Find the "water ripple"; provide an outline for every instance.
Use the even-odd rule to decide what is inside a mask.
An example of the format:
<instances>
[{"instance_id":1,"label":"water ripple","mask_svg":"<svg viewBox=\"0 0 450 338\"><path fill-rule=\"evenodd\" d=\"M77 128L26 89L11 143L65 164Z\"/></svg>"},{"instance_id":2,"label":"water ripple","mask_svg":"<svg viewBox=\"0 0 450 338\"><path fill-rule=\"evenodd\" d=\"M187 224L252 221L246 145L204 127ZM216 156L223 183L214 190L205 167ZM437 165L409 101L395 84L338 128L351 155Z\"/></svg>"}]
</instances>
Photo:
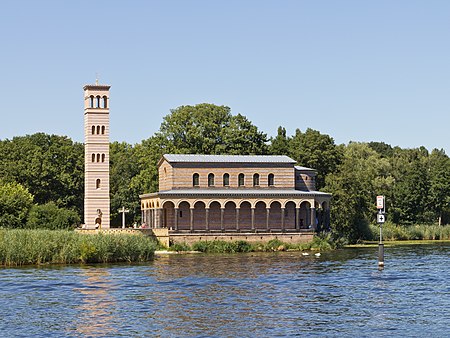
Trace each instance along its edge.
<instances>
[{"instance_id":1,"label":"water ripple","mask_svg":"<svg viewBox=\"0 0 450 338\"><path fill-rule=\"evenodd\" d=\"M0 336L17 337L49 337L147 337L285 337L289 336L330 337L418 336L445 337L450 323L450 272L450 245L433 245L390 248L386 248L386 269L379 271L376 265L376 249L350 249L324 254L319 258L292 253L225 255L186 255L161 257L150 263L137 265L73 266L34 268L0 269Z\"/></svg>"}]
</instances>

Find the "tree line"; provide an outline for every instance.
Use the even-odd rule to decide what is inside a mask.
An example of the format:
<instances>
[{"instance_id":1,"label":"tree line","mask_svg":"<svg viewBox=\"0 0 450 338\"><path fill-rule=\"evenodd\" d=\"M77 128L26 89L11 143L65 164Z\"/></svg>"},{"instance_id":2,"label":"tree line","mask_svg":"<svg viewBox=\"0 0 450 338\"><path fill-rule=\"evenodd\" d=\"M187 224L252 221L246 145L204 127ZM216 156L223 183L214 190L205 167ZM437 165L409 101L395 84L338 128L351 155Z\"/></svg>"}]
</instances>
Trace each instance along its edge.
<instances>
[{"instance_id":1,"label":"tree line","mask_svg":"<svg viewBox=\"0 0 450 338\"><path fill-rule=\"evenodd\" d=\"M130 209L129 222L140 220L139 194L157 191L158 185L157 163L164 153L288 155L300 165L318 170L316 189L334 194L331 208L333 233L353 241L367 237L368 225L375 221L375 195L385 195L387 203L387 217L391 222L402 225L448 223L450 219L450 160L444 150L433 149L430 153L426 148L403 149L380 142L336 144L332 137L309 128L304 131L297 129L293 135L287 135L285 127L279 126L276 137L270 138L243 115L233 115L229 107L204 103L193 106L182 106L172 110L163 120L158 131L152 136L135 145L124 142L114 142L110 144L110 170L111 224L117 226L121 223L118 209L123 206ZM84 186L84 147L82 143L74 142L68 137L39 133L0 141L0 226L7 228L67 228L82 222Z\"/></svg>"}]
</instances>

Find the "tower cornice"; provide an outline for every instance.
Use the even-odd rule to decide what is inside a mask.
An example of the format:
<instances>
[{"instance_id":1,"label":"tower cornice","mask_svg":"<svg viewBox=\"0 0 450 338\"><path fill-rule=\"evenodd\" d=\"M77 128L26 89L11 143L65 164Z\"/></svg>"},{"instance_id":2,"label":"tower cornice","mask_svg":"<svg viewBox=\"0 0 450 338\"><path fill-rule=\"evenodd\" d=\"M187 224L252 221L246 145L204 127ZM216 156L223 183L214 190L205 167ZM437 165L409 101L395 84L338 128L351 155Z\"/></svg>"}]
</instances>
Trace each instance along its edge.
<instances>
[{"instance_id":1,"label":"tower cornice","mask_svg":"<svg viewBox=\"0 0 450 338\"><path fill-rule=\"evenodd\" d=\"M96 85L88 84L83 87L84 90L109 90L111 86L109 85Z\"/></svg>"}]
</instances>

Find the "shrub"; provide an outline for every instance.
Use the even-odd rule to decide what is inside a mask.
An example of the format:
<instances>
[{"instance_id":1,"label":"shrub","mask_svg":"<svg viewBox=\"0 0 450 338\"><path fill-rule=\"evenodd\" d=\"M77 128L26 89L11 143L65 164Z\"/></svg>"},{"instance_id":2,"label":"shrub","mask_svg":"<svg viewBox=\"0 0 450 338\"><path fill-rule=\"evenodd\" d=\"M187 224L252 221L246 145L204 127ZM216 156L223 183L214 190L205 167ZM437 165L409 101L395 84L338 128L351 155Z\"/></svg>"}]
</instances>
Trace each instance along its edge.
<instances>
[{"instance_id":1,"label":"shrub","mask_svg":"<svg viewBox=\"0 0 450 338\"><path fill-rule=\"evenodd\" d=\"M28 191L28 190L18 183L2 183L0 180L0 227L9 228L21 228L25 224L28 214L33 202L33 196Z\"/></svg>"},{"instance_id":2,"label":"shrub","mask_svg":"<svg viewBox=\"0 0 450 338\"><path fill-rule=\"evenodd\" d=\"M75 211L67 209L59 208L57 206L54 202L50 202L43 205L35 205L31 208L26 225L26 228L31 229L48 229L52 230L63 229L71 229L80 223L80 217Z\"/></svg>"}]
</instances>

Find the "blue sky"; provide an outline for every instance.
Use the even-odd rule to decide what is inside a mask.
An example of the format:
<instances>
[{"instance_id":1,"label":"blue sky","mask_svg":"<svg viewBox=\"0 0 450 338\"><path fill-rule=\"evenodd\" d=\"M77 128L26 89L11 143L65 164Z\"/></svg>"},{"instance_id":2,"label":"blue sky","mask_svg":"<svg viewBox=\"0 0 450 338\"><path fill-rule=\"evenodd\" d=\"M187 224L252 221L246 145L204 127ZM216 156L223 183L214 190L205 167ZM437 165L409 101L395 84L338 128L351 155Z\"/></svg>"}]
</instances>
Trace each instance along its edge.
<instances>
[{"instance_id":1,"label":"blue sky","mask_svg":"<svg viewBox=\"0 0 450 338\"><path fill-rule=\"evenodd\" d=\"M66 135L77 141L83 142L83 84L94 83L97 72L101 83L111 84L111 140L137 143L151 136L158 130L164 116L179 105L192 105L205 102L229 106L234 114L242 113L269 136L275 136L278 126L284 126L290 136L299 128L303 131L310 127L333 137L338 144L353 141L381 141L406 148L418 147L443 148L450 154L450 0L313 1L215 0L201 1L117 1L1 0L0 25L0 92L2 97L0 139L43 131L50 134Z\"/></svg>"}]
</instances>

